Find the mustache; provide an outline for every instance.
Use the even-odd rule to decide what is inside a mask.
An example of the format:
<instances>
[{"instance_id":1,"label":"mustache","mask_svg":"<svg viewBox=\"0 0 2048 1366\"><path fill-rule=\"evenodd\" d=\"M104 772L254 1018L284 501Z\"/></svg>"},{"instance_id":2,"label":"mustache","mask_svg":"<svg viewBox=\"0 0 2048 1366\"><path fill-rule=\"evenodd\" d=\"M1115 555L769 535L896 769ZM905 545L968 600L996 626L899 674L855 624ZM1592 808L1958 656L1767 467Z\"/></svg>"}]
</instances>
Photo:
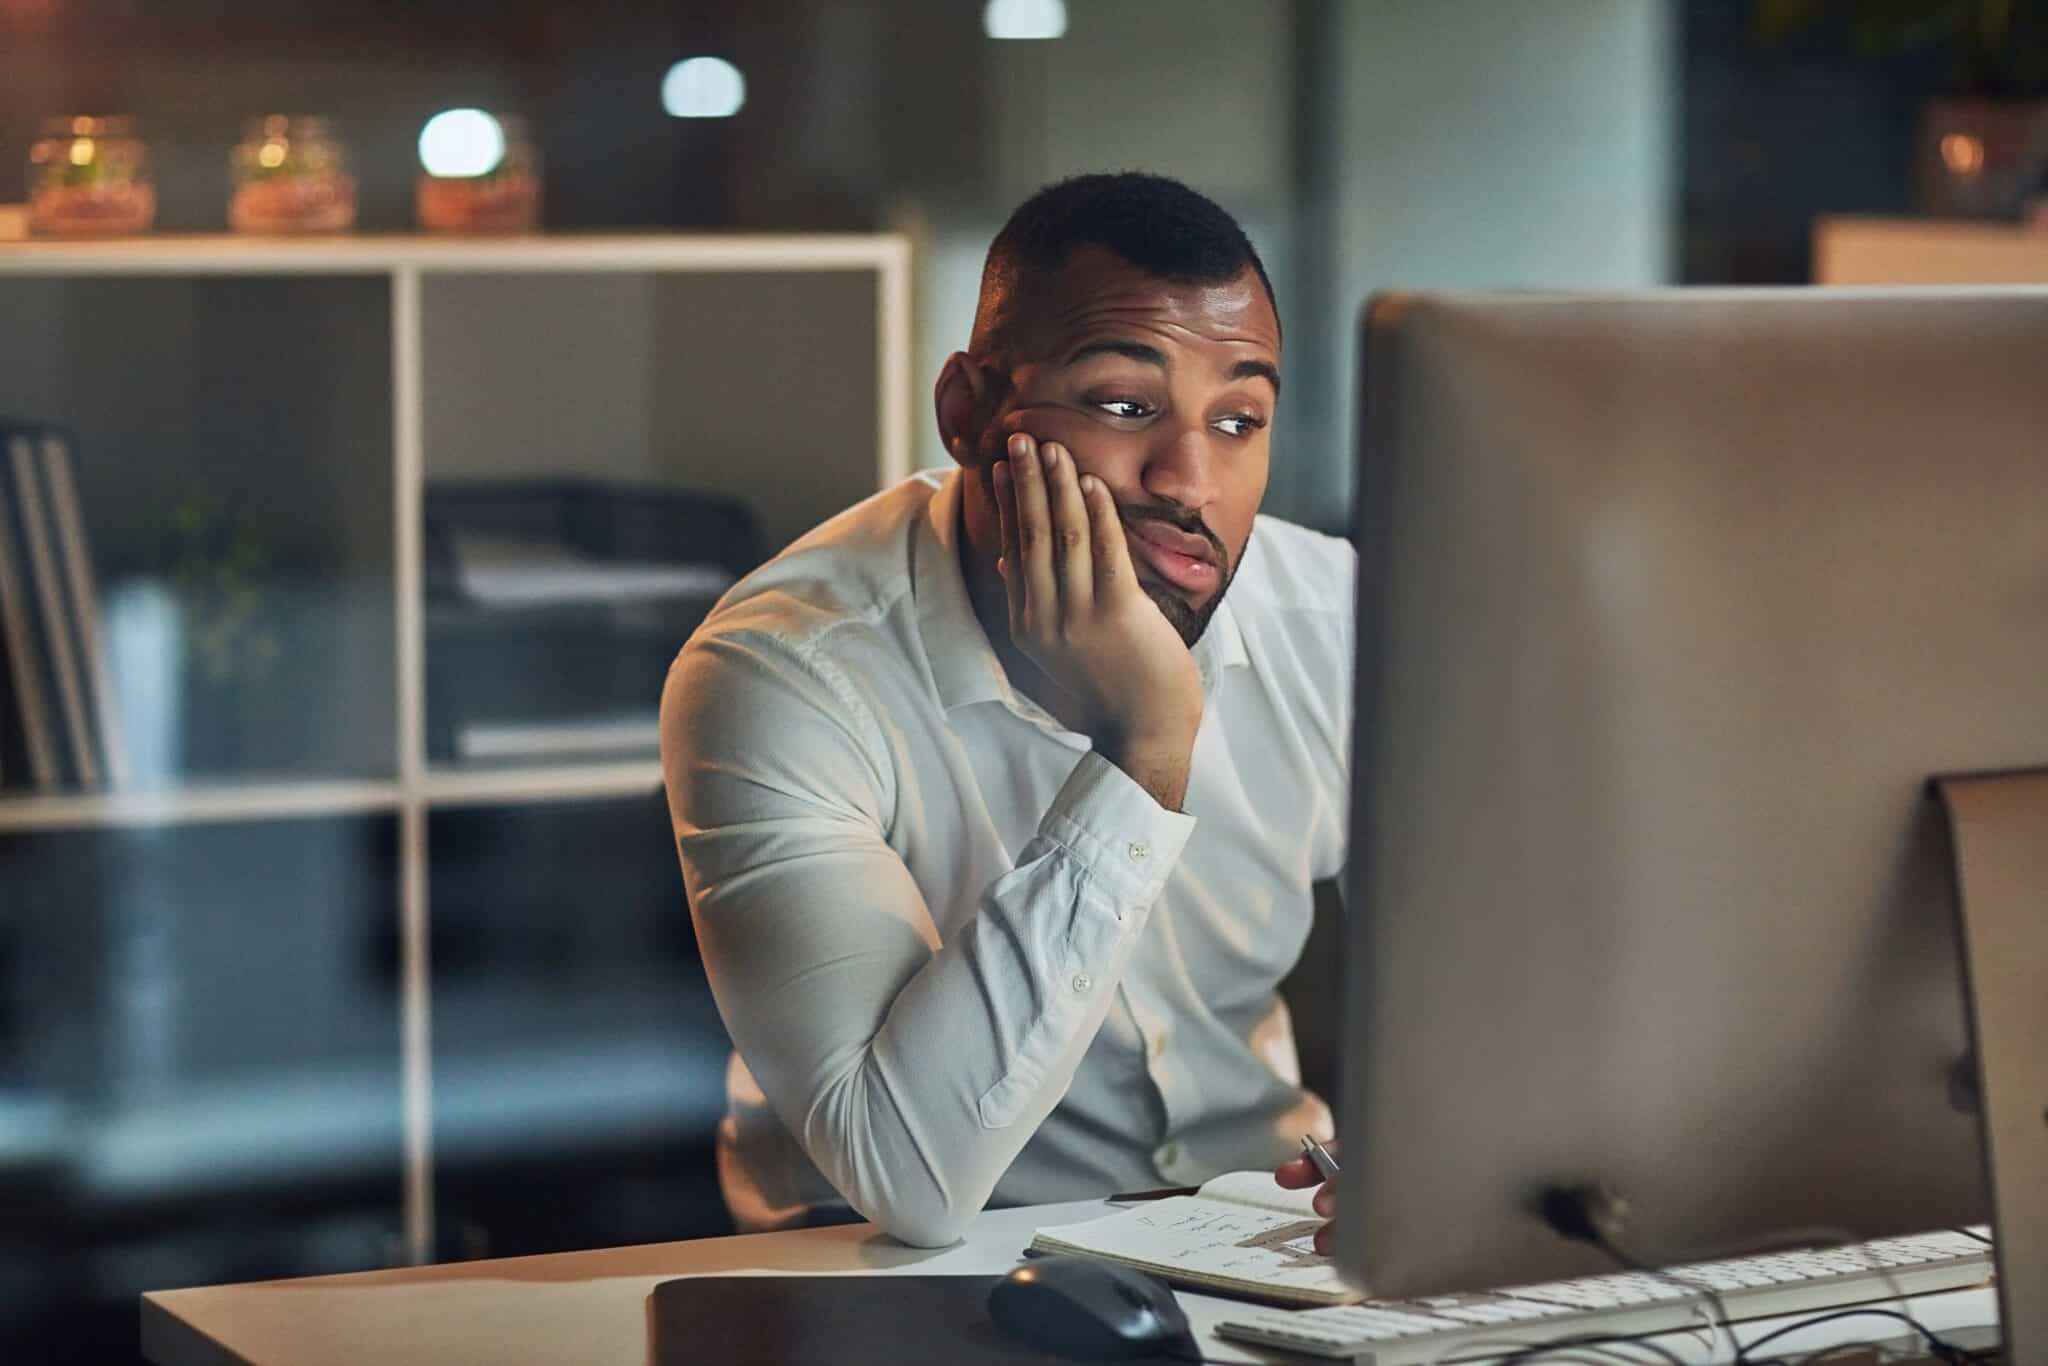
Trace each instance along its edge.
<instances>
[{"instance_id":1,"label":"mustache","mask_svg":"<svg viewBox=\"0 0 2048 1366\"><path fill-rule=\"evenodd\" d=\"M1203 521L1199 514L1186 512L1162 505L1119 505L1118 514L1127 525L1140 519L1161 522L1185 534L1199 536L1211 546L1217 565L1228 567L1231 560L1220 539Z\"/></svg>"}]
</instances>

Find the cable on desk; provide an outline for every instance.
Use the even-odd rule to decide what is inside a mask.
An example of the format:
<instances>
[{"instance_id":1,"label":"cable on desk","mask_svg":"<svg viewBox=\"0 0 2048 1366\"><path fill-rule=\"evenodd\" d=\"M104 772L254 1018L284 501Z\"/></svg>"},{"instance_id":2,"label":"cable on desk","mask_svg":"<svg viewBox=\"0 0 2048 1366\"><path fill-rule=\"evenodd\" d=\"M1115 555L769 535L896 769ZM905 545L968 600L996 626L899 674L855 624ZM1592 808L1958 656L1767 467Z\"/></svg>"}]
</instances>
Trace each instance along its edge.
<instances>
[{"instance_id":1,"label":"cable on desk","mask_svg":"<svg viewBox=\"0 0 2048 1366\"><path fill-rule=\"evenodd\" d=\"M1557 1349L1554 1344L1544 1357L1546 1361L1570 1363L1574 1366L1612 1366L1616 1360L1628 1366L1644 1366L1643 1359L1626 1356L1611 1349L1594 1346L1588 1346L1577 1349ZM1590 1355L1596 1352L1603 1354L1599 1356ZM1580 1355L1581 1351L1588 1355Z\"/></svg>"},{"instance_id":2,"label":"cable on desk","mask_svg":"<svg viewBox=\"0 0 2048 1366\"><path fill-rule=\"evenodd\" d=\"M1979 1233L1970 1228L1957 1226L1949 1230L1955 1233L1975 1240L1987 1246L1995 1248L1996 1244L1994 1237Z\"/></svg>"},{"instance_id":3,"label":"cable on desk","mask_svg":"<svg viewBox=\"0 0 2048 1366\"><path fill-rule=\"evenodd\" d=\"M1453 1351L1465 1356L1496 1349L1514 1353L1503 1360L1526 1360L1533 1354L1564 1350L1559 1359L1578 1360L1577 1352L1595 1353L1632 1366L1644 1366L1640 1359L1626 1355L1619 1348L1627 1345L1655 1353L1668 1362L1682 1360L1660 1343L1648 1340L1650 1335L1628 1334L1583 1334L1575 1337L1539 1342L1520 1337L1496 1337L1460 1340L1441 1346L1423 1366L1445 1366L1445 1357Z\"/></svg>"},{"instance_id":4,"label":"cable on desk","mask_svg":"<svg viewBox=\"0 0 2048 1366\"><path fill-rule=\"evenodd\" d=\"M1517 1351L1498 1359L1494 1366L1516 1366L1520 1363L1539 1360L1553 1353L1568 1353L1575 1349L1600 1349L1603 1344L1624 1344L1654 1353L1673 1366L1685 1366L1683 1359L1662 1344L1641 1336L1625 1334L1588 1334L1557 1339L1549 1342L1522 1345ZM1515 1340L1499 1339L1459 1344L1457 1350L1465 1352L1498 1344L1505 1345Z\"/></svg>"},{"instance_id":5,"label":"cable on desk","mask_svg":"<svg viewBox=\"0 0 2048 1366\"><path fill-rule=\"evenodd\" d=\"M1872 1352L1879 1361L1887 1360L1894 1354L1887 1351L1887 1343L1872 1339L1863 1339L1844 1342L1825 1347L1798 1358L1790 1366L1817 1366L1838 1355L1850 1352Z\"/></svg>"},{"instance_id":6,"label":"cable on desk","mask_svg":"<svg viewBox=\"0 0 2048 1366\"><path fill-rule=\"evenodd\" d=\"M1925 1339L1934 1355L1950 1366L1966 1366L1970 1359L1968 1354L1948 1343L1915 1318L1895 1310L1868 1308L1855 1308L1830 1312L1801 1319L1772 1330L1747 1345L1746 1352L1753 1352L1772 1340L1827 1322L1857 1317L1883 1317L1903 1322ZM1738 1362L1746 1362L1748 1357L1740 1356Z\"/></svg>"}]
</instances>

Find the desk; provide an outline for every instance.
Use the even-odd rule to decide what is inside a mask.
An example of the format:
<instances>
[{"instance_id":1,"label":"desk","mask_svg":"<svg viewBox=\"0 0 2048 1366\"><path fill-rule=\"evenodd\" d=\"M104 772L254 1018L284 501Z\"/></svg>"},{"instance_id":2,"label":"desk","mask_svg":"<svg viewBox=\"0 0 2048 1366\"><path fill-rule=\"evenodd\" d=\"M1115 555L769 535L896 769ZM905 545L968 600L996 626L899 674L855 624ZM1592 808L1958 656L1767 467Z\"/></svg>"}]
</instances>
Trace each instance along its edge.
<instances>
[{"instance_id":1,"label":"desk","mask_svg":"<svg viewBox=\"0 0 2048 1366\"><path fill-rule=\"evenodd\" d=\"M828 1274L999 1274L1015 1264L1035 1229L1109 1213L1107 1201L1084 1202L984 1212L961 1243L936 1251L904 1247L867 1224L322 1277L150 1293L142 1302L143 1353L158 1366L458 1366L473 1363L560 1363L564 1366L648 1366L646 1299L657 1282L677 1276L749 1272ZM1914 1315L1937 1330L1995 1321L1995 1305L1989 1291L1973 1290L1915 1300ZM1896 1337L1906 1330L1894 1321L1872 1319L1829 1325L1779 1344L1787 1350L1811 1350L1837 1342ZM1306 1363L1314 1359L1256 1352L1204 1336L1203 1354L1222 1361ZM1243 1306L1202 1295L1181 1296L1198 1332ZM1660 1339L1687 1362L1708 1362L1714 1355L1697 1337L1673 1334ZM1761 1336L1767 1321L1745 1326L1745 1337Z\"/></svg>"}]
</instances>

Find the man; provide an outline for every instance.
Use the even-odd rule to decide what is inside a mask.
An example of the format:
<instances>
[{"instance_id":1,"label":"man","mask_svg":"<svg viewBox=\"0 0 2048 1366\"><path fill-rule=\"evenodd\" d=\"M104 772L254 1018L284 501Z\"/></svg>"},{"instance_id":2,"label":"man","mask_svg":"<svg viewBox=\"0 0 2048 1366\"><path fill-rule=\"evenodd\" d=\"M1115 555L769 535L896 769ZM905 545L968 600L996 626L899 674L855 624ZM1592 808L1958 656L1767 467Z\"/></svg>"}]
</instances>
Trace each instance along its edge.
<instances>
[{"instance_id":1,"label":"man","mask_svg":"<svg viewBox=\"0 0 2048 1366\"><path fill-rule=\"evenodd\" d=\"M1311 922L1310 884L1337 871L1344 853L1354 558L1344 542L1258 516L1281 377L1281 325L1263 266L1234 219L1185 186L1149 175L1084 176L1045 189L1019 208L991 246L969 348L946 362L934 393L938 427L959 470L915 477L826 522L732 590L675 661L662 698L663 754L676 836L706 970L736 1048L719 1148L721 1184L741 1228L761 1230L852 1210L914 1245L948 1244L984 1206L1076 1199L1277 1163L1331 1124L1325 1104L1300 1086L1290 1020L1273 988L1294 964Z\"/></svg>"}]
</instances>

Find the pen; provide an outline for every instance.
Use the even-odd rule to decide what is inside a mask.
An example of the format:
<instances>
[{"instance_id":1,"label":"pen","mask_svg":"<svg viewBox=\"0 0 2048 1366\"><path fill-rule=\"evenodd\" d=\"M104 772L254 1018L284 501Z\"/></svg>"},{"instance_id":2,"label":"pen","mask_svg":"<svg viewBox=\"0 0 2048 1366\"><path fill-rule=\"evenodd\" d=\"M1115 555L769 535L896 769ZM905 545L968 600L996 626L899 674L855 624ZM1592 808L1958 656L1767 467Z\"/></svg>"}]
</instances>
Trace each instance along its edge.
<instances>
[{"instance_id":1,"label":"pen","mask_svg":"<svg viewBox=\"0 0 2048 1366\"><path fill-rule=\"evenodd\" d=\"M1305 1135L1300 1139L1304 1156L1309 1159L1325 1182L1334 1180L1338 1174L1339 1168L1335 1159L1324 1146L1310 1136Z\"/></svg>"}]
</instances>

